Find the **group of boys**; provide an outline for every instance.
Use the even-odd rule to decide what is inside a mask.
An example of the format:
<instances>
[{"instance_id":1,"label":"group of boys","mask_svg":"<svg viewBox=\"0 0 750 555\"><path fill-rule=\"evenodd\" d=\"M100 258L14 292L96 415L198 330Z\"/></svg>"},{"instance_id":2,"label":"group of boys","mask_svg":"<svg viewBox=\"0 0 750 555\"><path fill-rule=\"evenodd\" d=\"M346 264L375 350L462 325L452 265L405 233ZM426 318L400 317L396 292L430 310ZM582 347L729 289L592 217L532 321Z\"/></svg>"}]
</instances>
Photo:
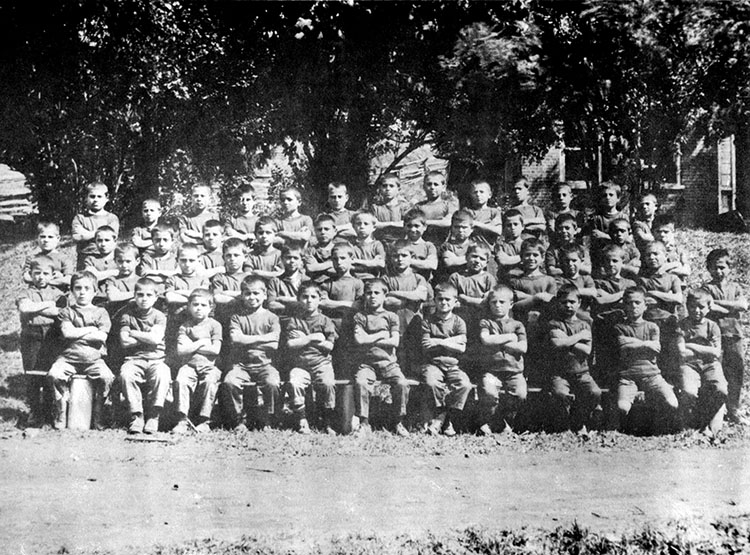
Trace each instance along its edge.
<instances>
[{"instance_id":1,"label":"group of boys","mask_svg":"<svg viewBox=\"0 0 750 555\"><path fill-rule=\"evenodd\" d=\"M561 183L547 212L530 203L527 180L516 181L505 209L489 206L494 192L485 180L470 184L468 206L459 209L440 172L429 172L423 181L426 199L410 207L401 199L398 175L388 173L378 181L378 202L359 212L347 209L348 188L339 182L328 185L328 210L314 220L300 213L301 192L293 187L280 192L281 217L255 216L252 187L239 190L238 215L222 222L210 207L211 189L202 185L192 188L193 211L179 220L179 231L162 222L159 202L143 202L143 225L133 230L130 242L119 242L119 218L106 211L107 187L99 182L87 187L86 212L75 217L72 228L78 255L75 273L57 249L59 231L54 224L39 224L39 253L29 258L23 273L29 287L17 301L22 320L21 348L25 370L45 370L55 398L55 426L63 428L70 377L82 373L97 384L92 415L97 426L114 384L128 407L130 433L156 433L171 384L178 421L174 432L210 430L218 396L228 426L245 430L250 420L246 405L257 404L254 425L275 426L283 409L291 410L299 432L310 433L305 404L312 386L325 432L335 432L336 378L352 379L358 433L368 432L370 398L378 381L391 387L394 432L407 436L408 374L420 380L424 432L455 436L455 423L477 383L479 434L512 430L531 381L545 386L565 427L581 430L600 419L603 386L615 392L614 427L622 427L639 390L655 403L668 428L694 427L715 435L725 418L737 419L744 368L740 314L748 304L739 286L728 278L732 260L724 249L712 250L706 263L712 280L684 296L684 280L692 270L675 242L674 220L656 214L656 197L641 197L633 221L619 211L621 188L608 182L597 189L598 207L591 216L571 208L572 188ZM31 420L41 415L40 381L30 380ZM249 404L242 395L249 384L256 384L260 395ZM47 348L56 328L61 336L59 350Z\"/></svg>"}]
</instances>

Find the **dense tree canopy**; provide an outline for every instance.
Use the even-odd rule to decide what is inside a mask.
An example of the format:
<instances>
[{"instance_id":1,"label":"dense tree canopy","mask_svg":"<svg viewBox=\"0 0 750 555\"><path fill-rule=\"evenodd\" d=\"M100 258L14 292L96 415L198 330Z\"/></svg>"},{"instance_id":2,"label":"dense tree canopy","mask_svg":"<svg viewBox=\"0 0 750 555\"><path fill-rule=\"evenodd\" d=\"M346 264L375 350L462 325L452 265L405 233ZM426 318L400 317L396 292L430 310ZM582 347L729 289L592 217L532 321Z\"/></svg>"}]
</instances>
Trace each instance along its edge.
<instances>
[{"instance_id":1,"label":"dense tree canopy","mask_svg":"<svg viewBox=\"0 0 750 555\"><path fill-rule=\"evenodd\" d=\"M233 178L251 174L257 153L284 144L298 170L294 177L313 194L331 179L345 180L362 195L369 184L368 160L388 149L398 157L429 141L446 157L480 168L493 168L508 157L538 155L560 138L580 146L590 155L602 148L618 174L639 183L651 157L665 155L655 145L679 144L692 129L712 137L747 125L750 75L750 2L641 0L470 2L191 2L176 0L68 0L51 4L11 0L0 5L0 16L7 32L0 38L0 160L30 175L43 213L67 220L76 209L80 185L97 177L110 184L118 210L129 211L139 199L182 183L169 169L176 160L189 160L193 179Z\"/></svg>"}]
</instances>

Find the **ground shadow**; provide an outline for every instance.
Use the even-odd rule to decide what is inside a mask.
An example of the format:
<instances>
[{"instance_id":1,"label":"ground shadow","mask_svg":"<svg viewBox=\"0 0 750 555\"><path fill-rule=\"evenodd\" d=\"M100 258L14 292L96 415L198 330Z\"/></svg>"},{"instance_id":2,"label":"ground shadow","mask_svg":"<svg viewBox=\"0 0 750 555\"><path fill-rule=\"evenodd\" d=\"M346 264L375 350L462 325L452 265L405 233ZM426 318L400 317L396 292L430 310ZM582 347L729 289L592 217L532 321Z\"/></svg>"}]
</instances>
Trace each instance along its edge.
<instances>
[{"instance_id":1,"label":"ground shadow","mask_svg":"<svg viewBox=\"0 0 750 555\"><path fill-rule=\"evenodd\" d=\"M0 335L0 350L6 352L16 351L19 350L19 340L20 336L18 330L10 333Z\"/></svg>"}]
</instances>

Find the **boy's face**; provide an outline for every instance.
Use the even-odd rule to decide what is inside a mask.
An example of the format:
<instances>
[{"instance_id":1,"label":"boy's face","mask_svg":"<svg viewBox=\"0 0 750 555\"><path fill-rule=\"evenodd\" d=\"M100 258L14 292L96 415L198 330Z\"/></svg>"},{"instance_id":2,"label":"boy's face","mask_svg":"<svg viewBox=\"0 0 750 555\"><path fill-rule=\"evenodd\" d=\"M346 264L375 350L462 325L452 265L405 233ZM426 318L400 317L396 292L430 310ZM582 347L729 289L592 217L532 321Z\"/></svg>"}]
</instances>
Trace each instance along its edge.
<instances>
[{"instance_id":1,"label":"boy's face","mask_svg":"<svg viewBox=\"0 0 750 555\"><path fill-rule=\"evenodd\" d=\"M385 179L379 186L379 192L383 199L383 200L388 201L392 200L398 196L399 190L399 182L395 179Z\"/></svg>"},{"instance_id":2,"label":"boy's face","mask_svg":"<svg viewBox=\"0 0 750 555\"><path fill-rule=\"evenodd\" d=\"M511 200L515 203L521 203L527 200L529 195L528 187L524 184L520 183L516 183L513 187L511 191Z\"/></svg>"},{"instance_id":3,"label":"boy's face","mask_svg":"<svg viewBox=\"0 0 750 555\"><path fill-rule=\"evenodd\" d=\"M221 227L204 227L202 235L204 247L208 250L211 251L218 249L221 245L223 236Z\"/></svg>"},{"instance_id":4,"label":"boy's face","mask_svg":"<svg viewBox=\"0 0 750 555\"><path fill-rule=\"evenodd\" d=\"M618 245L622 245L630 241L630 226L626 222L622 221L618 221L610 227L610 236L614 244Z\"/></svg>"},{"instance_id":5,"label":"boy's face","mask_svg":"<svg viewBox=\"0 0 750 555\"><path fill-rule=\"evenodd\" d=\"M136 268L137 264L137 257L133 254L129 252L125 252L118 255L115 260L120 276L124 277L129 276L133 274Z\"/></svg>"},{"instance_id":6,"label":"boy's face","mask_svg":"<svg viewBox=\"0 0 750 555\"><path fill-rule=\"evenodd\" d=\"M351 270L352 264L352 256L350 252L344 251L335 251L332 255L331 259L332 263L334 269L338 275L343 275Z\"/></svg>"},{"instance_id":7,"label":"boy's face","mask_svg":"<svg viewBox=\"0 0 750 555\"><path fill-rule=\"evenodd\" d=\"M328 203L331 208L335 211L339 211L344 210L347 203L349 199L349 195L344 187L334 187L329 189L328 196Z\"/></svg>"},{"instance_id":8,"label":"boy's face","mask_svg":"<svg viewBox=\"0 0 750 555\"><path fill-rule=\"evenodd\" d=\"M71 287L75 301L78 306L87 306L91 304L95 295L96 290L92 281L88 279L80 279Z\"/></svg>"},{"instance_id":9,"label":"boy's face","mask_svg":"<svg viewBox=\"0 0 750 555\"><path fill-rule=\"evenodd\" d=\"M302 256L301 252L295 251L290 251L285 254L282 258L282 263L286 272L291 273L296 272L301 270L303 266Z\"/></svg>"},{"instance_id":10,"label":"boy's face","mask_svg":"<svg viewBox=\"0 0 750 555\"><path fill-rule=\"evenodd\" d=\"M644 296L640 294L634 293L626 296L623 300L627 317L631 320L637 320L642 317L646 309L646 302Z\"/></svg>"},{"instance_id":11,"label":"boy's face","mask_svg":"<svg viewBox=\"0 0 750 555\"><path fill-rule=\"evenodd\" d=\"M557 225L556 228L557 234L559 239L564 243L572 243L575 239L577 235L578 229L577 225L572 221L564 221Z\"/></svg>"},{"instance_id":12,"label":"boy's face","mask_svg":"<svg viewBox=\"0 0 750 555\"><path fill-rule=\"evenodd\" d=\"M327 244L331 242L334 238L336 234L336 227L334 223L330 221L323 220L316 223L314 228L315 232L316 239L319 244Z\"/></svg>"},{"instance_id":13,"label":"boy's face","mask_svg":"<svg viewBox=\"0 0 750 555\"><path fill-rule=\"evenodd\" d=\"M509 239L513 240L519 238L523 231L523 226L522 219L518 217L512 217L503 219L503 234L505 239Z\"/></svg>"},{"instance_id":14,"label":"boy's face","mask_svg":"<svg viewBox=\"0 0 750 555\"><path fill-rule=\"evenodd\" d=\"M708 299L695 299L691 298L686 307L691 320L695 322L702 322L708 315L710 311L710 303Z\"/></svg>"},{"instance_id":15,"label":"boy's face","mask_svg":"<svg viewBox=\"0 0 750 555\"><path fill-rule=\"evenodd\" d=\"M42 266L34 268L31 272L32 281L35 287L40 289L44 288L48 286L52 278L53 272L51 267L47 266Z\"/></svg>"},{"instance_id":16,"label":"boy's face","mask_svg":"<svg viewBox=\"0 0 750 555\"><path fill-rule=\"evenodd\" d=\"M466 254L467 268L471 273L478 273L486 269L488 262L488 254L484 251L480 250L476 250Z\"/></svg>"},{"instance_id":17,"label":"boy's face","mask_svg":"<svg viewBox=\"0 0 750 555\"><path fill-rule=\"evenodd\" d=\"M471 191L470 196L472 203L475 208L483 207L489 202L492 193L490 188L488 184L484 183L478 183L473 185Z\"/></svg>"},{"instance_id":18,"label":"boy's face","mask_svg":"<svg viewBox=\"0 0 750 555\"><path fill-rule=\"evenodd\" d=\"M666 254L663 248L657 247L651 247L651 246L646 249L644 254L645 258L645 262L649 269L654 270L659 268L664 265L666 258Z\"/></svg>"},{"instance_id":19,"label":"boy's face","mask_svg":"<svg viewBox=\"0 0 750 555\"><path fill-rule=\"evenodd\" d=\"M466 221L454 221L451 225L451 237L457 241L463 242L469 238L473 230L473 226L470 222Z\"/></svg>"},{"instance_id":20,"label":"boy's face","mask_svg":"<svg viewBox=\"0 0 750 555\"><path fill-rule=\"evenodd\" d=\"M558 303L562 314L566 320L575 316L580 307L580 300L579 296L573 293L568 293L567 295L557 298Z\"/></svg>"},{"instance_id":21,"label":"boy's face","mask_svg":"<svg viewBox=\"0 0 750 555\"><path fill-rule=\"evenodd\" d=\"M378 285L374 285L366 288L364 294L366 306L372 310L381 309L384 303L386 296L386 292L382 286Z\"/></svg>"},{"instance_id":22,"label":"boy's face","mask_svg":"<svg viewBox=\"0 0 750 555\"><path fill-rule=\"evenodd\" d=\"M223 258L226 271L230 273L234 273L240 271L244 264L246 257L245 253L241 247L229 247L223 254Z\"/></svg>"},{"instance_id":23,"label":"boy's face","mask_svg":"<svg viewBox=\"0 0 750 555\"><path fill-rule=\"evenodd\" d=\"M561 261L561 269L564 276L569 278L577 276L579 272L581 263L580 255L576 252L572 252L563 254Z\"/></svg>"},{"instance_id":24,"label":"boy's face","mask_svg":"<svg viewBox=\"0 0 750 555\"><path fill-rule=\"evenodd\" d=\"M205 320L209 316L211 309L211 305L210 300L202 296L195 296L188 302L188 311L191 317L199 321Z\"/></svg>"},{"instance_id":25,"label":"boy's face","mask_svg":"<svg viewBox=\"0 0 750 555\"><path fill-rule=\"evenodd\" d=\"M169 253L172 249L173 245L173 238L171 233L159 231L152 232L152 242L156 253L162 255Z\"/></svg>"},{"instance_id":26,"label":"boy's face","mask_svg":"<svg viewBox=\"0 0 750 555\"><path fill-rule=\"evenodd\" d=\"M356 218L353 223L354 229L356 234L359 239L365 239L371 236L375 229L375 222L372 217L367 216Z\"/></svg>"},{"instance_id":27,"label":"boy's face","mask_svg":"<svg viewBox=\"0 0 750 555\"><path fill-rule=\"evenodd\" d=\"M719 258L709 265L708 268L709 273L714 281L721 282L728 278L730 271L730 266L728 258Z\"/></svg>"},{"instance_id":28,"label":"boy's face","mask_svg":"<svg viewBox=\"0 0 750 555\"><path fill-rule=\"evenodd\" d=\"M95 237L95 243L98 251L102 254L108 254L114 251L116 247L116 241L114 236L110 233L98 233Z\"/></svg>"},{"instance_id":29,"label":"boy's face","mask_svg":"<svg viewBox=\"0 0 750 555\"><path fill-rule=\"evenodd\" d=\"M200 211L206 210L210 199L210 193L207 187L197 187L193 189L191 197L192 201L194 207Z\"/></svg>"},{"instance_id":30,"label":"boy's face","mask_svg":"<svg viewBox=\"0 0 750 555\"><path fill-rule=\"evenodd\" d=\"M152 202L148 202L143 205L141 214L143 220L146 225L151 225L157 222L157 221L161 215L161 210L160 206Z\"/></svg>"},{"instance_id":31,"label":"boy's face","mask_svg":"<svg viewBox=\"0 0 750 555\"><path fill-rule=\"evenodd\" d=\"M418 220L412 220L405 222L406 234L407 238L411 241L416 241L422 238L422 237L426 228L426 224Z\"/></svg>"},{"instance_id":32,"label":"boy's face","mask_svg":"<svg viewBox=\"0 0 750 555\"><path fill-rule=\"evenodd\" d=\"M280 201L283 211L288 214L293 213L299 208L300 201L295 193L290 191L285 191L280 196Z\"/></svg>"},{"instance_id":33,"label":"boy's face","mask_svg":"<svg viewBox=\"0 0 750 555\"><path fill-rule=\"evenodd\" d=\"M457 304L457 297L453 292L441 291L436 294L434 300L436 313L443 315L450 314L455 308Z\"/></svg>"},{"instance_id":34,"label":"boy's face","mask_svg":"<svg viewBox=\"0 0 750 555\"><path fill-rule=\"evenodd\" d=\"M40 249L44 252L49 252L55 250L59 244L60 238L59 234L51 229L44 229L40 231L37 238Z\"/></svg>"},{"instance_id":35,"label":"boy's face","mask_svg":"<svg viewBox=\"0 0 750 555\"><path fill-rule=\"evenodd\" d=\"M143 311L149 311L154 305L158 297L155 288L151 286L139 286L134 293L134 300L137 308Z\"/></svg>"},{"instance_id":36,"label":"boy's face","mask_svg":"<svg viewBox=\"0 0 750 555\"><path fill-rule=\"evenodd\" d=\"M553 199L555 207L558 211L563 211L569 209L572 199L572 193L569 188L565 187L566 188L560 188L556 191Z\"/></svg>"},{"instance_id":37,"label":"boy's face","mask_svg":"<svg viewBox=\"0 0 750 555\"><path fill-rule=\"evenodd\" d=\"M260 247L265 248L272 246L273 243L276 236L276 232L271 225L261 225L256 228L255 234L255 238L256 242Z\"/></svg>"},{"instance_id":38,"label":"boy's face","mask_svg":"<svg viewBox=\"0 0 750 555\"><path fill-rule=\"evenodd\" d=\"M197 252L193 249L185 249L179 254L178 262L181 274L186 276L190 276L195 274L199 266L199 258Z\"/></svg>"},{"instance_id":39,"label":"boy's face","mask_svg":"<svg viewBox=\"0 0 750 555\"><path fill-rule=\"evenodd\" d=\"M671 224L665 224L654 229L654 233L655 239L663 243L667 246L673 245L675 241L674 230L674 226Z\"/></svg>"},{"instance_id":40,"label":"boy's face","mask_svg":"<svg viewBox=\"0 0 750 555\"><path fill-rule=\"evenodd\" d=\"M609 278L616 278L620 276L621 271L623 264L623 259L619 254L615 253L605 254L602 258L602 266L605 276Z\"/></svg>"},{"instance_id":41,"label":"boy's face","mask_svg":"<svg viewBox=\"0 0 750 555\"><path fill-rule=\"evenodd\" d=\"M492 314L497 318L503 318L507 317L513 305L512 295L507 292L492 293L488 300L489 308Z\"/></svg>"},{"instance_id":42,"label":"boy's face","mask_svg":"<svg viewBox=\"0 0 750 555\"><path fill-rule=\"evenodd\" d=\"M425 180L423 186L426 195L428 200L435 200L439 198L444 193L445 189L445 183L443 179L439 176L428 176Z\"/></svg>"},{"instance_id":43,"label":"boy's face","mask_svg":"<svg viewBox=\"0 0 750 555\"><path fill-rule=\"evenodd\" d=\"M603 207L608 209L612 209L616 207L619 198L618 194L616 190L611 188L606 188L600 192L600 201Z\"/></svg>"},{"instance_id":44,"label":"boy's face","mask_svg":"<svg viewBox=\"0 0 750 555\"><path fill-rule=\"evenodd\" d=\"M96 212L103 210L108 200L108 194L106 189L97 187L91 190L87 193L86 204L89 211Z\"/></svg>"},{"instance_id":45,"label":"boy's face","mask_svg":"<svg viewBox=\"0 0 750 555\"><path fill-rule=\"evenodd\" d=\"M241 210L243 214L251 214L255 203L253 193L246 192L241 195L239 199L239 203Z\"/></svg>"},{"instance_id":46,"label":"boy's face","mask_svg":"<svg viewBox=\"0 0 750 555\"><path fill-rule=\"evenodd\" d=\"M241 289L241 296L245 306L253 310L261 308L266 299L267 294L265 288L261 285L257 283L251 283L250 286L243 285Z\"/></svg>"},{"instance_id":47,"label":"boy's face","mask_svg":"<svg viewBox=\"0 0 750 555\"><path fill-rule=\"evenodd\" d=\"M399 248L393 252L391 258L391 262L395 271L402 272L406 270L411 266L412 260L412 254L410 250L406 248Z\"/></svg>"},{"instance_id":48,"label":"boy's face","mask_svg":"<svg viewBox=\"0 0 750 555\"><path fill-rule=\"evenodd\" d=\"M521 260L523 268L526 272L531 272L537 270L540 266L542 262L542 255L538 250L534 249L525 249L521 254Z\"/></svg>"},{"instance_id":49,"label":"boy's face","mask_svg":"<svg viewBox=\"0 0 750 555\"><path fill-rule=\"evenodd\" d=\"M644 197L640 202L638 208L639 216L645 219L651 218L656 213L657 205L656 200L651 197Z\"/></svg>"},{"instance_id":50,"label":"boy's face","mask_svg":"<svg viewBox=\"0 0 750 555\"><path fill-rule=\"evenodd\" d=\"M321 295L316 289L309 288L302 291L299 296L298 300L301 304L305 313L309 314L313 314L317 312L321 301Z\"/></svg>"}]
</instances>

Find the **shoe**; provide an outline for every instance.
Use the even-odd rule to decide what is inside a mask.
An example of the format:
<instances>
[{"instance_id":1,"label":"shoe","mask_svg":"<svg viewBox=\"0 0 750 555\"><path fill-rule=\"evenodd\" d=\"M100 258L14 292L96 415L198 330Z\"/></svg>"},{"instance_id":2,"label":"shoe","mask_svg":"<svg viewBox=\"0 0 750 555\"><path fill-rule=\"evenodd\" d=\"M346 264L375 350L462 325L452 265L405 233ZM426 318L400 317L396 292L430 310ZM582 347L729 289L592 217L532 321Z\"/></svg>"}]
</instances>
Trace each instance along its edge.
<instances>
[{"instance_id":1,"label":"shoe","mask_svg":"<svg viewBox=\"0 0 750 555\"><path fill-rule=\"evenodd\" d=\"M361 437L369 435L373 432L369 423L360 423L360 424L357 429L354 433L357 437Z\"/></svg>"},{"instance_id":2,"label":"shoe","mask_svg":"<svg viewBox=\"0 0 750 555\"><path fill-rule=\"evenodd\" d=\"M131 420L128 429L128 434L139 434L144 432L144 421L142 416L139 412L131 416Z\"/></svg>"},{"instance_id":3,"label":"shoe","mask_svg":"<svg viewBox=\"0 0 750 555\"><path fill-rule=\"evenodd\" d=\"M326 426L324 430L324 433L328 435L333 436L337 435L337 432L330 426Z\"/></svg>"},{"instance_id":4,"label":"shoe","mask_svg":"<svg viewBox=\"0 0 750 555\"><path fill-rule=\"evenodd\" d=\"M398 436L403 437L408 437L410 434L408 430L406 428L403 423L399 422L395 428L395 432Z\"/></svg>"},{"instance_id":5,"label":"shoe","mask_svg":"<svg viewBox=\"0 0 750 555\"><path fill-rule=\"evenodd\" d=\"M303 435L308 435L312 432L311 431L308 421L304 418L302 418L299 422L298 429L298 433L302 434Z\"/></svg>"},{"instance_id":6,"label":"shoe","mask_svg":"<svg viewBox=\"0 0 750 555\"><path fill-rule=\"evenodd\" d=\"M207 433L211 431L210 425L210 421L205 421L200 424L199 424L195 427L195 431L198 433Z\"/></svg>"},{"instance_id":7,"label":"shoe","mask_svg":"<svg viewBox=\"0 0 750 555\"><path fill-rule=\"evenodd\" d=\"M352 416L351 425L351 431L354 432L358 430L360 426L360 418L357 416Z\"/></svg>"},{"instance_id":8,"label":"shoe","mask_svg":"<svg viewBox=\"0 0 750 555\"><path fill-rule=\"evenodd\" d=\"M158 432L159 424L159 417L152 417L147 420L143 429L143 433L148 434L154 434Z\"/></svg>"},{"instance_id":9,"label":"shoe","mask_svg":"<svg viewBox=\"0 0 750 555\"><path fill-rule=\"evenodd\" d=\"M449 422L445 427L442 432L444 436L449 437L453 437L457 435L457 434L452 424L452 423Z\"/></svg>"},{"instance_id":10,"label":"shoe","mask_svg":"<svg viewBox=\"0 0 750 555\"><path fill-rule=\"evenodd\" d=\"M478 434L481 436L492 436L493 434L492 430L489 424L485 423L478 429Z\"/></svg>"},{"instance_id":11,"label":"shoe","mask_svg":"<svg viewBox=\"0 0 750 555\"><path fill-rule=\"evenodd\" d=\"M248 432L248 428L246 424L244 422L240 422L233 430L237 433L246 433Z\"/></svg>"},{"instance_id":12,"label":"shoe","mask_svg":"<svg viewBox=\"0 0 750 555\"><path fill-rule=\"evenodd\" d=\"M172 430L171 432L174 434L184 434L188 432L188 424L187 419L181 419Z\"/></svg>"},{"instance_id":13,"label":"shoe","mask_svg":"<svg viewBox=\"0 0 750 555\"><path fill-rule=\"evenodd\" d=\"M504 434L513 434L514 432L512 428L508 422L504 420L504 426L501 432L499 433Z\"/></svg>"},{"instance_id":14,"label":"shoe","mask_svg":"<svg viewBox=\"0 0 750 555\"><path fill-rule=\"evenodd\" d=\"M445 422L445 414L443 413L438 416L432 419L425 431L429 435L439 435L442 428Z\"/></svg>"}]
</instances>

